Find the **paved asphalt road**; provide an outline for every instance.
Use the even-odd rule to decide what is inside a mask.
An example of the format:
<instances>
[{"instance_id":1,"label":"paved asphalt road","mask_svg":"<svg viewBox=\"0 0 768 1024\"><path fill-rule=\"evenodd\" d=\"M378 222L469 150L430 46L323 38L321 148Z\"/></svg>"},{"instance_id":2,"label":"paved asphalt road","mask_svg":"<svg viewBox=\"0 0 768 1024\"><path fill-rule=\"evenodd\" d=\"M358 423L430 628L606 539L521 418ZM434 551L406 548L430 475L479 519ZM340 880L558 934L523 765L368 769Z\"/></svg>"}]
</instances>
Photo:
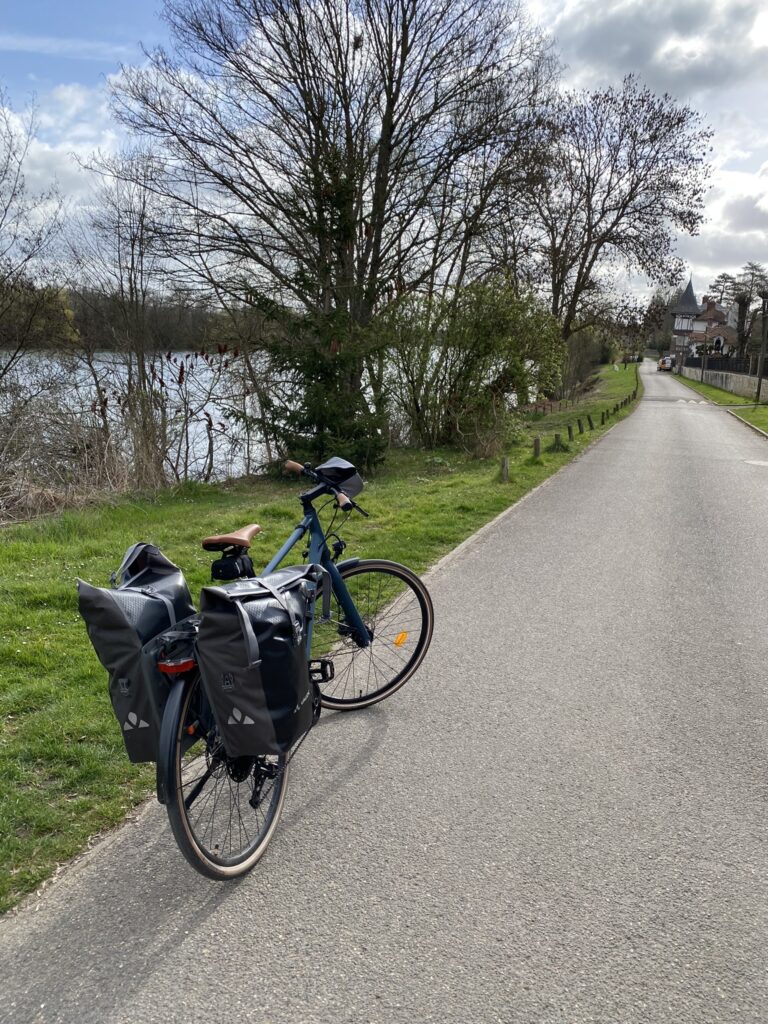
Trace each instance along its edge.
<instances>
[{"instance_id":1,"label":"paved asphalt road","mask_svg":"<svg viewBox=\"0 0 768 1024\"><path fill-rule=\"evenodd\" d=\"M768 858L766 854L766 675L768 671L768 441L646 363L646 396L638 411L586 454L441 565L430 577L438 622L432 649L421 672L391 701L358 715L326 715L297 758L283 822L263 862L245 881L224 885L208 882L189 870L174 846L161 809L152 805L66 872L38 901L0 922L0 1018L4 1022L282 1024L400 1024L762 1022L768 1021Z\"/></svg>"}]
</instances>

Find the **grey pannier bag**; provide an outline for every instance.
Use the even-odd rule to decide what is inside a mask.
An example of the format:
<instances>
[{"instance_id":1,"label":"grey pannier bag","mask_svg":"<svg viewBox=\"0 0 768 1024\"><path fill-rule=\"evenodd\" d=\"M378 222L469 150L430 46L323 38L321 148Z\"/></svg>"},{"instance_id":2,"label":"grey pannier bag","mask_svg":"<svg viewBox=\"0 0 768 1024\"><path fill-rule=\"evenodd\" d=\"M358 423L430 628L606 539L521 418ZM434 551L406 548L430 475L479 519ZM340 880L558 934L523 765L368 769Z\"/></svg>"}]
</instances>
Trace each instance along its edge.
<instances>
[{"instance_id":1,"label":"grey pannier bag","mask_svg":"<svg viewBox=\"0 0 768 1024\"><path fill-rule=\"evenodd\" d=\"M194 614L195 610L182 572L153 545L142 542L131 546L114 578L119 584L116 589L96 588L78 579L79 610L86 623L88 634L100 661L109 674L109 691L114 711L120 725L128 756L132 762L156 761L162 714L169 690L167 681L157 668L158 648L155 638Z\"/></svg>"},{"instance_id":2,"label":"grey pannier bag","mask_svg":"<svg viewBox=\"0 0 768 1024\"><path fill-rule=\"evenodd\" d=\"M198 651L198 660L204 688L226 753L231 757L286 753L313 725L313 699L307 658L306 627L317 588L322 585L325 606L330 596L330 578L321 566L312 565L281 569L263 578L247 579L220 586L202 588Z\"/></svg>"}]
</instances>

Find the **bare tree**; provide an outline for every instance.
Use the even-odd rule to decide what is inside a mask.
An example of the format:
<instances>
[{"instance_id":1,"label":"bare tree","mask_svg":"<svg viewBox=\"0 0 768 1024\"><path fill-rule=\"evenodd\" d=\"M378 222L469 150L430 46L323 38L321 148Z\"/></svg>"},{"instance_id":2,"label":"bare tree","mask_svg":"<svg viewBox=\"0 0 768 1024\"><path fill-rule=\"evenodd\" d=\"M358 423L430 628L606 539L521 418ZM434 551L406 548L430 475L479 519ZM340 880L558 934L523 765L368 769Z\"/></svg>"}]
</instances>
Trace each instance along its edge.
<instances>
[{"instance_id":1,"label":"bare tree","mask_svg":"<svg viewBox=\"0 0 768 1024\"><path fill-rule=\"evenodd\" d=\"M748 262L734 280L729 298L737 305L737 340L739 355L743 356L750 341L754 325L761 306L756 304L765 290L768 279L768 273L763 265L755 262Z\"/></svg>"},{"instance_id":2,"label":"bare tree","mask_svg":"<svg viewBox=\"0 0 768 1024\"><path fill-rule=\"evenodd\" d=\"M107 409L110 395L117 392L130 438L135 479L150 489L165 482L165 408L152 370L158 347L151 326L151 314L156 294L161 289L163 262L155 228L157 217L154 198L147 185L155 172L151 156L138 150L112 158L98 157L89 169L98 173L91 201L70 233L71 290L77 296L80 353L94 385L105 443L110 443L112 426ZM119 354L125 379L123 387L117 388L113 369L104 358L105 349Z\"/></svg>"},{"instance_id":3,"label":"bare tree","mask_svg":"<svg viewBox=\"0 0 768 1024\"><path fill-rule=\"evenodd\" d=\"M283 313L291 326L293 366L305 356L312 375L325 375L325 398L315 417L315 429L336 431L381 399L375 334L367 330L377 310L409 291L437 287L466 273L470 244L497 183L520 154L520 140L530 131L540 93L553 76L547 43L525 22L517 4L481 0L168 0L164 11L175 42L175 53L154 52L145 67L126 69L114 95L117 115L136 131L153 139L164 159L164 173L152 185L168 205L168 232L177 256L237 301L263 308L276 318ZM336 406L340 418L331 424L327 416Z\"/></svg>"},{"instance_id":4,"label":"bare tree","mask_svg":"<svg viewBox=\"0 0 768 1024\"><path fill-rule=\"evenodd\" d=\"M221 402L238 404L236 365L241 356L224 342L225 332L214 319L200 291L187 292L178 276L163 230L164 209L150 185L157 174L157 160L147 151L133 150L111 157L96 157L90 166L99 176L89 206L82 211L75 230L70 231L71 290L78 335L75 351L91 382L105 450L119 450L130 462L134 481L144 488L159 487L169 480L210 479L236 455L242 431L230 432Z\"/></svg>"},{"instance_id":5,"label":"bare tree","mask_svg":"<svg viewBox=\"0 0 768 1024\"><path fill-rule=\"evenodd\" d=\"M629 75L620 88L564 94L551 113L549 159L522 191L517 183L509 199L510 216L502 230L512 238L518 274L548 295L551 311L560 320L564 338L604 319L605 282L628 272L639 272L658 283L672 283L680 276L680 265L674 254L674 235L678 231L694 234L701 223L705 182L708 174L707 149L711 134L691 108L677 104L669 95L657 96Z\"/></svg>"},{"instance_id":6,"label":"bare tree","mask_svg":"<svg viewBox=\"0 0 768 1024\"><path fill-rule=\"evenodd\" d=\"M64 313L57 291L43 280L42 264L60 227L62 203L55 186L40 192L30 191L25 176L25 167L35 130L34 112L19 115L13 112L4 93L0 92L0 383L9 374L29 347L50 343L67 328Z\"/></svg>"}]
</instances>

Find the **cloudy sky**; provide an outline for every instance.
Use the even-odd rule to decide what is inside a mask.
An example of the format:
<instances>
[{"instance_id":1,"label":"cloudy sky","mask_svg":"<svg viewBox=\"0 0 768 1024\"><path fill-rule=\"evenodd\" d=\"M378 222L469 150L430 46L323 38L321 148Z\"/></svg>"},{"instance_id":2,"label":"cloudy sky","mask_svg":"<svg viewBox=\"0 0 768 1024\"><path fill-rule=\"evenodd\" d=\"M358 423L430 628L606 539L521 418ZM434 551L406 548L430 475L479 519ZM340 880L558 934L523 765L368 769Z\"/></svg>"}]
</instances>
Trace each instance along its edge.
<instances>
[{"instance_id":1,"label":"cloudy sky","mask_svg":"<svg viewBox=\"0 0 768 1024\"><path fill-rule=\"evenodd\" d=\"M667 92L699 110L714 131L712 160L715 167L706 204L706 223L697 237L681 237L677 250L687 263L699 298L719 271L733 272L750 260L768 263L768 0L564 0L533 0L528 9L556 39L570 85L592 87L619 82L626 72L637 72L655 92Z\"/></svg>"},{"instance_id":2,"label":"cloudy sky","mask_svg":"<svg viewBox=\"0 0 768 1024\"><path fill-rule=\"evenodd\" d=\"M597 86L619 82L626 72L636 72L657 92L666 91L699 109L714 130L714 172L707 201L707 222L698 237L680 239L679 250L692 272L699 298L717 272L736 270L748 260L768 263L768 0L564 0L528 0L529 13L554 37L566 69L565 80L571 86ZM99 0L20 0L12 5L5 0L0 18L0 79L14 108L20 109L33 97L38 109L38 136L30 157L29 176L35 185L56 177L65 193L76 196L88 187L71 154L86 156L95 148L112 149L119 143L119 132L108 116L105 81L122 63L140 60L140 41L150 48L165 39L165 29L157 14L161 0L131 0L120 5Z\"/></svg>"}]
</instances>

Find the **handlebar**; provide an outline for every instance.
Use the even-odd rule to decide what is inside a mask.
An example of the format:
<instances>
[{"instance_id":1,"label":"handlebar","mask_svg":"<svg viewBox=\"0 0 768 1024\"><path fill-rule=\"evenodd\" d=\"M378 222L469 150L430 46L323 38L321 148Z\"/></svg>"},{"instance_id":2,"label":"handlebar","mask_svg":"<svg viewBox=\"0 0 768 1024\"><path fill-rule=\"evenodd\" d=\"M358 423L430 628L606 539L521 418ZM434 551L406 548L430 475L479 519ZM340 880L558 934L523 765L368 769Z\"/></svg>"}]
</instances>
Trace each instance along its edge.
<instances>
[{"instance_id":1,"label":"handlebar","mask_svg":"<svg viewBox=\"0 0 768 1024\"><path fill-rule=\"evenodd\" d=\"M290 472L307 476L315 482L324 486L334 495L337 505L342 511L350 512L354 509L361 513L366 518L369 514L358 505L342 490L338 488L314 469L308 463L302 464L288 459L284 464L284 469Z\"/></svg>"}]
</instances>

